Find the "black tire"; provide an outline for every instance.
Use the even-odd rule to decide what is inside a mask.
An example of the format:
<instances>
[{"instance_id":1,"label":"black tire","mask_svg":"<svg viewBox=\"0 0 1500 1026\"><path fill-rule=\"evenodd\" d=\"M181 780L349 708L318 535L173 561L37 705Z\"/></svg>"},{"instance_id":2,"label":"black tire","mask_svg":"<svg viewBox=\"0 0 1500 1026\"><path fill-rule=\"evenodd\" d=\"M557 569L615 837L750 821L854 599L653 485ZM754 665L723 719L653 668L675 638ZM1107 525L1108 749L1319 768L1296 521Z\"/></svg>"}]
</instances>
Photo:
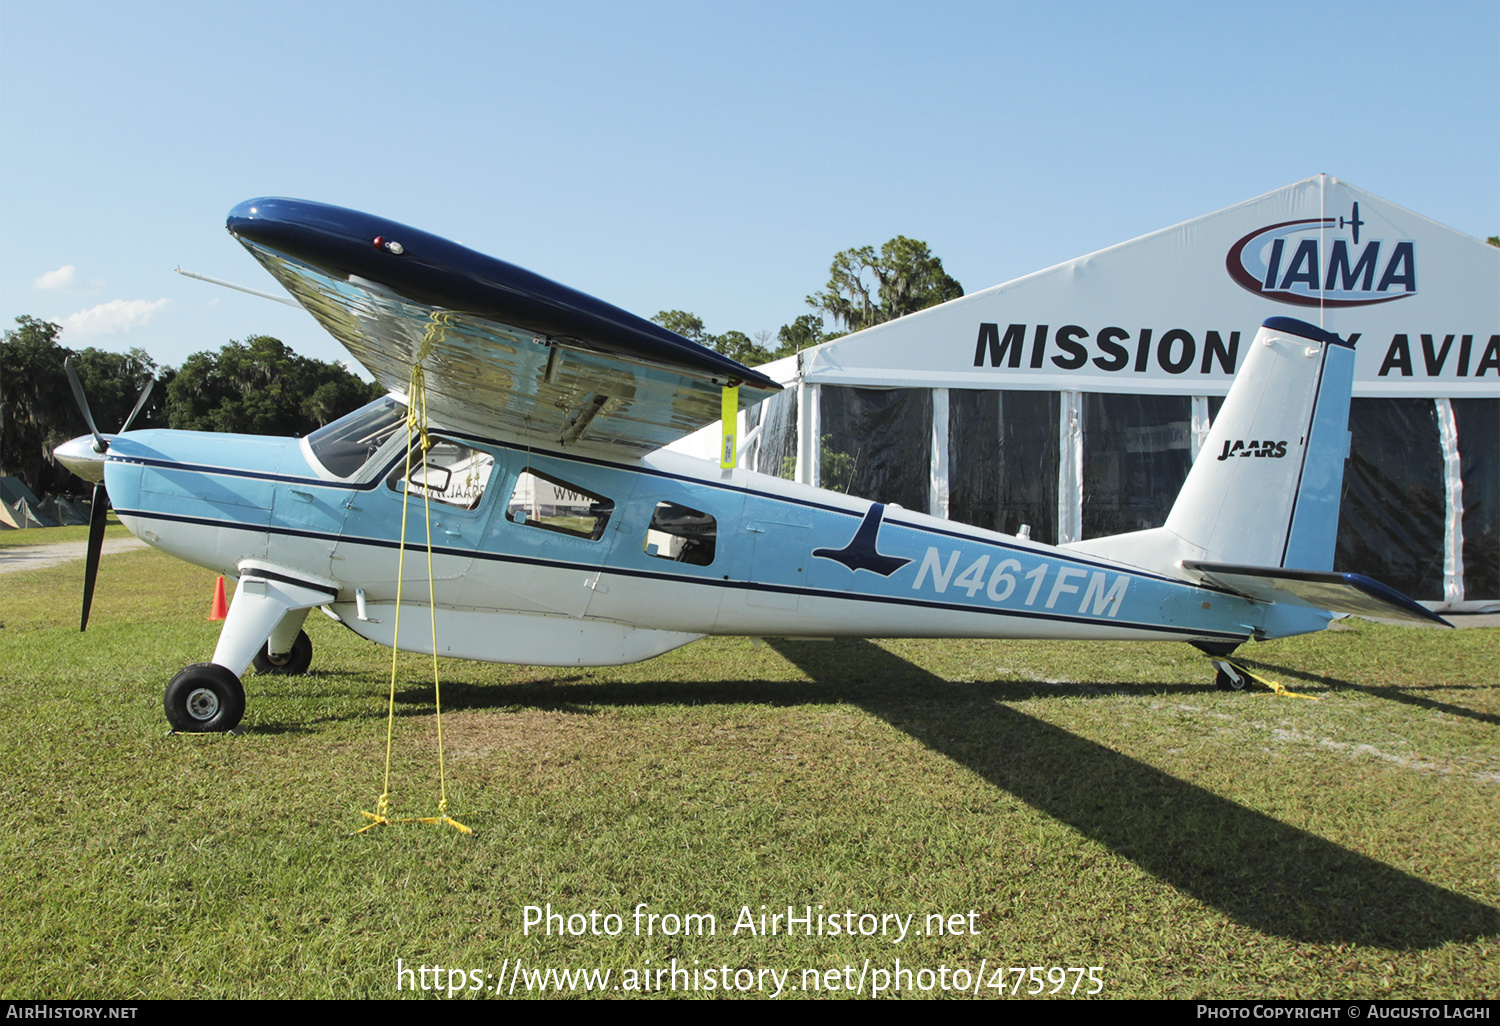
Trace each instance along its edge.
<instances>
[{"instance_id":1,"label":"black tire","mask_svg":"<svg viewBox=\"0 0 1500 1026\"><path fill-rule=\"evenodd\" d=\"M290 651L279 658L271 657L268 650L269 642L263 646L254 658L253 665L258 673L278 675L302 675L309 669L313 655L312 642L305 632L300 631Z\"/></svg>"},{"instance_id":2,"label":"black tire","mask_svg":"<svg viewBox=\"0 0 1500 1026\"><path fill-rule=\"evenodd\" d=\"M1214 663L1217 669L1215 681L1216 686L1219 690L1237 692L1246 690L1250 685L1250 678L1241 670L1233 668L1227 669L1219 663Z\"/></svg>"},{"instance_id":3,"label":"black tire","mask_svg":"<svg viewBox=\"0 0 1500 1026\"><path fill-rule=\"evenodd\" d=\"M245 709L246 700L242 684L236 674L212 662L190 665L174 677L165 691L164 706L166 717L176 731L196 733L229 731L239 724Z\"/></svg>"}]
</instances>

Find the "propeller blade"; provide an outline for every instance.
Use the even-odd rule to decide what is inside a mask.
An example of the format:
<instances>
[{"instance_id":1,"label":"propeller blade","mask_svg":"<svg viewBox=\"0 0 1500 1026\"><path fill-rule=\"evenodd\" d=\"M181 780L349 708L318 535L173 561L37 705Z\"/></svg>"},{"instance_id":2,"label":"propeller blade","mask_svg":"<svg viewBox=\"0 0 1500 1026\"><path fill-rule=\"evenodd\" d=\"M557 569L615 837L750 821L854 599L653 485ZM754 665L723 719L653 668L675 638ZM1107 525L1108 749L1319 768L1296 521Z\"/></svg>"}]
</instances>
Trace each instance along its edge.
<instances>
[{"instance_id":1,"label":"propeller blade","mask_svg":"<svg viewBox=\"0 0 1500 1026\"><path fill-rule=\"evenodd\" d=\"M156 383L155 378L148 378L145 386L134 408L121 427L118 433L122 434L128 430L131 424L144 407Z\"/></svg>"},{"instance_id":2,"label":"propeller blade","mask_svg":"<svg viewBox=\"0 0 1500 1026\"><path fill-rule=\"evenodd\" d=\"M107 450L107 444L95 424L78 375L72 357L67 357L65 361L65 371L74 394L78 406L90 431L93 435L95 440L95 451L100 454Z\"/></svg>"},{"instance_id":3,"label":"propeller blade","mask_svg":"<svg viewBox=\"0 0 1500 1026\"><path fill-rule=\"evenodd\" d=\"M101 555L108 510L108 500L104 485L101 481L94 486L89 526L80 630L82 632L86 630Z\"/></svg>"}]
</instances>

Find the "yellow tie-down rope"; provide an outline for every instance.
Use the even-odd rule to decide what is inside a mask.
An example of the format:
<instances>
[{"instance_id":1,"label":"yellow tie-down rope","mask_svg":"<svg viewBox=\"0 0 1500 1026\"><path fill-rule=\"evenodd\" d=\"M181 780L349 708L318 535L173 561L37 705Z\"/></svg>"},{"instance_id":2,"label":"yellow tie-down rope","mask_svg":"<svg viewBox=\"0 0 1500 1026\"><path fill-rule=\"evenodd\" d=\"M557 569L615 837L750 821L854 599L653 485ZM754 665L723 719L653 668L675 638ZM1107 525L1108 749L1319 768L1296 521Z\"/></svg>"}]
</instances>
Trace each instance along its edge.
<instances>
[{"instance_id":1,"label":"yellow tie-down rope","mask_svg":"<svg viewBox=\"0 0 1500 1026\"><path fill-rule=\"evenodd\" d=\"M400 545L398 551L397 590L388 709L388 719L383 791L378 799L376 812L361 811L371 822L354 833L362 833L378 825L411 822L450 826L465 834L473 834L472 829L447 816L445 762L441 718L440 684L438 671L430 499L430 489L423 488L426 530L427 575L431 620L432 662L435 697L440 785L440 799L437 816L394 819L389 817L391 763L394 723L394 702L399 648L401 601L404 583L404 568L414 435L419 441L421 458L418 465L422 467L431 444L427 431L427 414L424 376L419 359L413 366L408 393L407 448ZM423 345L423 353L428 348L438 322L435 316Z\"/></svg>"},{"instance_id":2,"label":"yellow tie-down rope","mask_svg":"<svg viewBox=\"0 0 1500 1026\"><path fill-rule=\"evenodd\" d=\"M1280 683L1260 676L1252 672L1241 662L1223 657L1211 657L1210 660L1216 668L1222 670L1221 664L1227 666L1244 675L1251 680L1263 686L1276 696L1302 698L1315 701L1320 700L1318 696L1309 695L1293 692Z\"/></svg>"}]
</instances>

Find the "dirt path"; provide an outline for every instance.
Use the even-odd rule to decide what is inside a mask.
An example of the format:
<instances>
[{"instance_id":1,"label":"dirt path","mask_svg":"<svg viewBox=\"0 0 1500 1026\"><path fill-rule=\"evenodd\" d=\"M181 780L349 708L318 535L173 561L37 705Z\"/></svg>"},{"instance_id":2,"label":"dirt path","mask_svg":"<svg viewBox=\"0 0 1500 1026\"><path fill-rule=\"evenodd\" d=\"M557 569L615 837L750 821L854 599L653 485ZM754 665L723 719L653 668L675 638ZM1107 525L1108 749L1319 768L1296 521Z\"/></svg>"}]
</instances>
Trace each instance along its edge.
<instances>
[{"instance_id":1,"label":"dirt path","mask_svg":"<svg viewBox=\"0 0 1500 1026\"><path fill-rule=\"evenodd\" d=\"M35 545L0 548L0 574L15 571L42 569L69 561L83 559L86 554L87 541L78 540ZM136 538L105 539L102 550L105 555L145 547L146 543Z\"/></svg>"}]
</instances>

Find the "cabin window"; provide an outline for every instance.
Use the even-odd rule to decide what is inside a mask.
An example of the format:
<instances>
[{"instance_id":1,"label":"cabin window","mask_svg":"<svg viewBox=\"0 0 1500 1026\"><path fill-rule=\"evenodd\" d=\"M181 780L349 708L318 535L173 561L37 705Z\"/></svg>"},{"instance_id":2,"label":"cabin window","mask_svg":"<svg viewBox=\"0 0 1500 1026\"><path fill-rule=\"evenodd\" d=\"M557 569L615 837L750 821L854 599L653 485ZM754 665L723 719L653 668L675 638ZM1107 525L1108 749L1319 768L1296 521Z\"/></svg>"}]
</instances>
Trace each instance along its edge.
<instances>
[{"instance_id":1,"label":"cabin window","mask_svg":"<svg viewBox=\"0 0 1500 1026\"><path fill-rule=\"evenodd\" d=\"M493 471L494 459L491 454L439 437L419 462L417 449L412 450L409 481L407 459L400 461L388 476L388 485L392 490L467 510L478 508Z\"/></svg>"},{"instance_id":2,"label":"cabin window","mask_svg":"<svg viewBox=\"0 0 1500 1026\"><path fill-rule=\"evenodd\" d=\"M316 430L306 438L314 457L334 476L346 479L355 475L360 469L405 422L406 407L387 396L372 402Z\"/></svg>"},{"instance_id":3,"label":"cabin window","mask_svg":"<svg viewBox=\"0 0 1500 1026\"><path fill-rule=\"evenodd\" d=\"M507 517L513 522L593 540L600 539L614 509L613 501L567 482L528 468L520 473L507 510Z\"/></svg>"},{"instance_id":4,"label":"cabin window","mask_svg":"<svg viewBox=\"0 0 1500 1026\"><path fill-rule=\"evenodd\" d=\"M713 562L716 543L716 519L704 512L670 502L659 502L655 508L645 541L645 552L654 557L700 566L707 566Z\"/></svg>"}]
</instances>

